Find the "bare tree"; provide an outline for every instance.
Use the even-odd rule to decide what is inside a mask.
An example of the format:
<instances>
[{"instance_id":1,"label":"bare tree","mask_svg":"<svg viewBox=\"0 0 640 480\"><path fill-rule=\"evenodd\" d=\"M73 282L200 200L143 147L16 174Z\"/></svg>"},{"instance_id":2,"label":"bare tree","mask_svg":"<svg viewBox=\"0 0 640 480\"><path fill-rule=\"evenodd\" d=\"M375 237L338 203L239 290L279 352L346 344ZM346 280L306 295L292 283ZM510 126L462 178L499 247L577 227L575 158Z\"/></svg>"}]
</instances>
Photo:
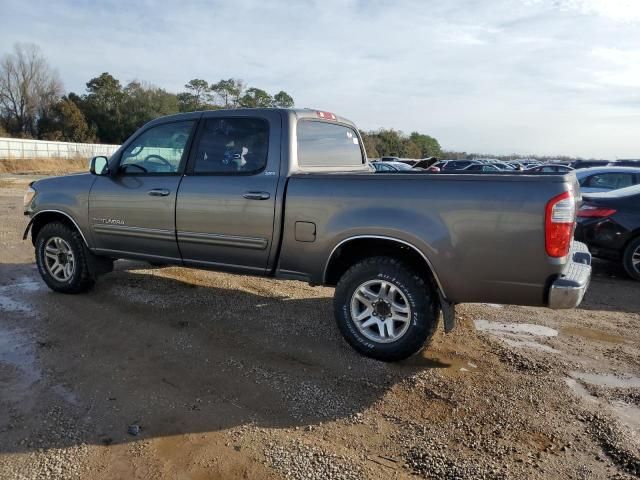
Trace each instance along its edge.
<instances>
[{"instance_id":1,"label":"bare tree","mask_svg":"<svg viewBox=\"0 0 640 480\"><path fill-rule=\"evenodd\" d=\"M56 71L50 67L38 46L33 44L16 44L12 54L5 55L0 62L0 118L6 130L11 134L23 136L36 136L38 119L47 114L52 105L57 102L63 91L62 84Z\"/></svg>"}]
</instances>

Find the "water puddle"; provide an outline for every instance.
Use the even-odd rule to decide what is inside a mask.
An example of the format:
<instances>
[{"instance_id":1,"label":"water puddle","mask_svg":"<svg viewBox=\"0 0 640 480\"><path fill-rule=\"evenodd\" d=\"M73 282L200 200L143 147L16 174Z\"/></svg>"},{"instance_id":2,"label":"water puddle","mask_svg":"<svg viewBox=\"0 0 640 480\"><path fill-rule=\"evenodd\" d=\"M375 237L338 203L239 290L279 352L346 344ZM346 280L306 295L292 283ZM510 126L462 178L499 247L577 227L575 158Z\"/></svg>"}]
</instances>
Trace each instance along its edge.
<instances>
[{"instance_id":1,"label":"water puddle","mask_svg":"<svg viewBox=\"0 0 640 480\"><path fill-rule=\"evenodd\" d=\"M558 331L554 329L540 325L532 324L506 323L489 321L487 320L475 320L474 322L477 330L484 331L498 335L505 333L509 334L554 337L558 335Z\"/></svg>"},{"instance_id":2,"label":"water puddle","mask_svg":"<svg viewBox=\"0 0 640 480\"><path fill-rule=\"evenodd\" d=\"M588 339L605 342L618 344L625 343L624 337L585 327L573 326L568 326L561 328L562 333L568 335L574 335Z\"/></svg>"},{"instance_id":3,"label":"water puddle","mask_svg":"<svg viewBox=\"0 0 640 480\"><path fill-rule=\"evenodd\" d=\"M560 351L549 346L536 341L537 337L549 338L558 336L558 331L549 327L533 324L525 324L497 322L479 319L474 321L475 326L477 330L493 335L509 346L517 348L527 348L555 354L561 353Z\"/></svg>"},{"instance_id":4,"label":"water puddle","mask_svg":"<svg viewBox=\"0 0 640 480\"><path fill-rule=\"evenodd\" d=\"M60 397L68 403L75 406L79 406L80 402L76 394L63 385L61 384L56 384L51 389L54 393Z\"/></svg>"},{"instance_id":5,"label":"water puddle","mask_svg":"<svg viewBox=\"0 0 640 480\"><path fill-rule=\"evenodd\" d=\"M4 398L19 400L25 395L30 387L42 378L42 373L37 366L36 361L35 343L21 330L11 330L4 328L0 324L0 364L10 365L19 373L4 385L2 390Z\"/></svg>"},{"instance_id":6,"label":"water puddle","mask_svg":"<svg viewBox=\"0 0 640 480\"><path fill-rule=\"evenodd\" d=\"M565 378L564 380L568 387L579 397L589 403L609 409L618 420L632 431L634 435L640 435L640 407L618 400L608 402L597 397L591 394L581 382L611 388L636 388L640 387L640 378L636 377L619 377L612 374L596 374L577 372L571 372L569 377Z\"/></svg>"},{"instance_id":7,"label":"water puddle","mask_svg":"<svg viewBox=\"0 0 640 480\"><path fill-rule=\"evenodd\" d=\"M32 293L42 288L40 282L30 281L24 281L22 282L9 285L0 286L0 311L11 312L31 312L35 309L31 305L17 298L16 297L23 293Z\"/></svg>"},{"instance_id":8,"label":"water puddle","mask_svg":"<svg viewBox=\"0 0 640 480\"><path fill-rule=\"evenodd\" d=\"M608 373L589 373L577 372L570 372L570 376L573 378L593 385L612 388L640 388L640 377L628 375L619 375Z\"/></svg>"}]
</instances>

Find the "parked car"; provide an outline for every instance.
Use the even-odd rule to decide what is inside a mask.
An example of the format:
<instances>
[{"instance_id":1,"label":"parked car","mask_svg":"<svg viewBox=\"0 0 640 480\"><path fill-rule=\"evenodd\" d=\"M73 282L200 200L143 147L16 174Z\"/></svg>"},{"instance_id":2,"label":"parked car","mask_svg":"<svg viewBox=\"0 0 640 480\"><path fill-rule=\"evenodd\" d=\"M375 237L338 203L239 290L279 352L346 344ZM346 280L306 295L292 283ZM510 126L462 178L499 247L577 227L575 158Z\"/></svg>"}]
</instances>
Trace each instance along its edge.
<instances>
[{"instance_id":1,"label":"parked car","mask_svg":"<svg viewBox=\"0 0 640 480\"><path fill-rule=\"evenodd\" d=\"M510 164L503 162L497 161L499 162L493 162L489 163L489 164L494 166L503 171L515 171L516 167Z\"/></svg>"},{"instance_id":2,"label":"parked car","mask_svg":"<svg viewBox=\"0 0 640 480\"><path fill-rule=\"evenodd\" d=\"M585 242L594 256L621 262L629 275L636 280L640 280L640 184L625 188L608 192L583 194L583 202L578 212L578 219L575 237L580 241Z\"/></svg>"},{"instance_id":3,"label":"parked car","mask_svg":"<svg viewBox=\"0 0 640 480\"><path fill-rule=\"evenodd\" d=\"M439 161L436 165L444 171L462 170L470 165L475 164L480 164L482 163L474 160L450 160L445 162L441 166Z\"/></svg>"},{"instance_id":4,"label":"parked car","mask_svg":"<svg viewBox=\"0 0 640 480\"><path fill-rule=\"evenodd\" d=\"M609 166L622 166L635 167L640 168L640 159L618 159L620 160L616 160L609 163Z\"/></svg>"},{"instance_id":5,"label":"parked car","mask_svg":"<svg viewBox=\"0 0 640 480\"><path fill-rule=\"evenodd\" d=\"M638 184L640 184L640 168L628 167L595 167L576 171L576 175L582 193L596 192L600 192L619 189Z\"/></svg>"},{"instance_id":6,"label":"parked car","mask_svg":"<svg viewBox=\"0 0 640 480\"><path fill-rule=\"evenodd\" d=\"M416 171L422 169L417 169L403 162L399 162L385 161L386 162L378 161L371 162L371 163L377 173L391 173Z\"/></svg>"},{"instance_id":7,"label":"parked car","mask_svg":"<svg viewBox=\"0 0 640 480\"><path fill-rule=\"evenodd\" d=\"M362 354L386 361L403 359L419 351L434 334L441 314L446 332L455 327L454 304L468 302L481 302L571 308L580 304L591 277L590 256L585 245L573 241L577 183L571 175L528 177L520 175L383 175L372 173L355 124L334 114L307 109L268 109L198 111L154 119L132 135L109 159L98 156L91 159L90 173L43 179L31 184L25 196L25 214L31 217L23 237L31 236L41 277L54 292L79 293L90 289L98 276L111 270L115 259L129 258L182 266L305 281L315 285L335 286L334 313L339 330L351 346ZM223 308L211 315L226 315Z\"/></svg>"},{"instance_id":8,"label":"parked car","mask_svg":"<svg viewBox=\"0 0 640 480\"><path fill-rule=\"evenodd\" d=\"M534 167L530 168L526 171L533 173L568 173L575 170L569 166L565 165L557 164L544 164Z\"/></svg>"},{"instance_id":9,"label":"parked car","mask_svg":"<svg viewBox=\"0 0 640 480\"><path fill-rule=\"evenodd\" d=\"M597 167L602 167L610 165L611 162L607 160L576 160L570 165L575 169L581 169Z\"/></svg>"},{"instance_id":10,"label":"parked car","mask_svg":"<svg viewBox=\"0 0 640 480\"><path fill-rule=\"evenodd\" d=\"M502 171L501 169L494 165L490 164L484 164L478 163L476 164L471 164L461 170L464 172L489 172L498 173Z\"/></svg>"}]
</instances>

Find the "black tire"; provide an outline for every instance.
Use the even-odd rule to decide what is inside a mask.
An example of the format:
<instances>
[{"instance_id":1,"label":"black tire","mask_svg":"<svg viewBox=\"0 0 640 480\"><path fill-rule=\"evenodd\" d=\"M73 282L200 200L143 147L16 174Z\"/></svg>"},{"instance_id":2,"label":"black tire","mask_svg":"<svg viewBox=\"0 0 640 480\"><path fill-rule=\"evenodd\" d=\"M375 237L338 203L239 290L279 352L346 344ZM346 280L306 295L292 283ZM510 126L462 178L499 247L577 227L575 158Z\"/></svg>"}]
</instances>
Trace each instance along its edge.
<instances>
[{"instance_id":1,"label":"black tire","mask_svg":"<svg viewBox=\"0 0 640 480\"><path fill-rule=\"evenodd\" d=\"M341 278L336 287L334 299L334 313L338 327L346 340L353 348L363 355L383 361L396 361L408 358L423 349L430 340L435 332L438 322L438 302L434 291L428 283L404 264L390 257L372 257L355 264ZM410 316L409 327L397 340L386 343L377 342L366 336L356 324L352 317L352 299L357 289L368 281L382 281L390 283L404 295L410 308Z\"/></svg>"},{"instance_id":2,"label":"black tire","mask_svg":"<svg viewBox=\"0 0 640 480\"><path fill-rule=\"evenodd\" d=\"M41 276L48 287L57 292L74 294L84 292L88 290L94 285L95 281L88 263L91 254L85 246L82 238L78 231L67 226L59 222L53 222L43 226L38 233L35 244L36 263ZM70 248L74 258L74 266L73 271L70 277L67 281L61 281L53 276L46 266L45 253L45 246L49 240L55 237L61 238L67 243Z\"/></svg>"},{"instance_id":3,"label":"black tire","mask_svg":"<svg viewBox=\"0 0 640 480\"><path fill-rule=\"evenodd\" d=\"M634 267L633 260L634 254L637 255L640 253L640 237L639 237L632 240L627 246L624 252L623 257L623 265L626 271L630 277L636 280L640 280L640 266Z\"/></svg>"}]
</instances>

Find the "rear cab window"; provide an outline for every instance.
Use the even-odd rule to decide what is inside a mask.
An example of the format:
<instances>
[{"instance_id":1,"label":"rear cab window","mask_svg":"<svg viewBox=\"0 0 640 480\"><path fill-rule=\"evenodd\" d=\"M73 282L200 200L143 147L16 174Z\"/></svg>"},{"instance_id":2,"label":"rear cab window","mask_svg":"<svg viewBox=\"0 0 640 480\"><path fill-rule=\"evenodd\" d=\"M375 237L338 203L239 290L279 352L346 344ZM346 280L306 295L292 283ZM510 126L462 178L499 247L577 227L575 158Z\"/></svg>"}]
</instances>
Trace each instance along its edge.
<instances>
[{"instance_id":1,"label":"rear cab window","mask_svg":"<svg viewBox=\"0 0 640 480\"><path fill-rule=\"evenodd\" d=\"M302 119L297 123L297 141L298 161L299 167L355 167L365 166L366 160L357 133L353 128L345 125L316 120Z\"/></svg>"}]
</instances>

